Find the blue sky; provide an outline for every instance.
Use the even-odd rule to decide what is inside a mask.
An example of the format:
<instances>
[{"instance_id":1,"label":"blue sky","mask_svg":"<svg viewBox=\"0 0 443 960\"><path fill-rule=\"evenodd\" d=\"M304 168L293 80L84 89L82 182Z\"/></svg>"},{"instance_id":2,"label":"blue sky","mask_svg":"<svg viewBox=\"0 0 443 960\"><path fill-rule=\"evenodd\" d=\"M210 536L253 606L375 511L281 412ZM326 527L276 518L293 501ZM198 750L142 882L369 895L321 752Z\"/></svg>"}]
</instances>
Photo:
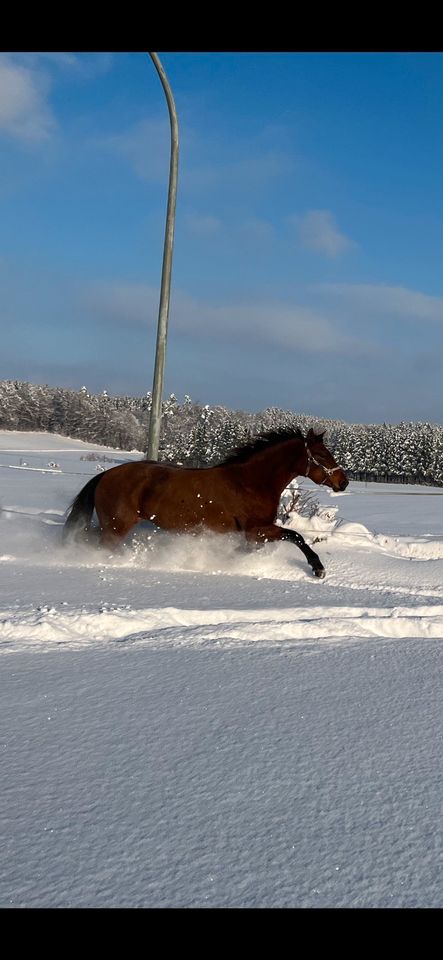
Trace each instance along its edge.
<instances>
[{"instance_id":1,"label":"blue sky","mask_svg":"<svg viewBox=\"0 0 443 960\"><path fill-rule=\"evenodd\" d=\"M176 101L180 130L180 158L165 392L248 411L274 406L361 423L420 419L443 423L441 368L443 353L443 124L443 53L164 53L158 51ZM0 58L0 378L136 395L151 390L168 184L170 133L166 100L152 60L144 53L7 53Z\"/></svg>"}]
</instances>

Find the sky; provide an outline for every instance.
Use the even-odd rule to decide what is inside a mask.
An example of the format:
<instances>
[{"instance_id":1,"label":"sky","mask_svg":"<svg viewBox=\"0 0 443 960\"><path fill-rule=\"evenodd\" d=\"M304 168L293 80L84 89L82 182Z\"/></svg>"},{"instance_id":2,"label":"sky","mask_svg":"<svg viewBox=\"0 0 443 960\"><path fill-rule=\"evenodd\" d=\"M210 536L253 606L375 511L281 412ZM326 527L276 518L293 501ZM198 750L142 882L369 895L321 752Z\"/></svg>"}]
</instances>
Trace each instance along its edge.
<instances>
[{"instance_id":1,"label":"sky","mask_svg":"<svg viewBox=\"0 0 443 960\"><path fill-rule=\"evenodd\" d=\"M180 136L179 172L168 341L164 393L248 411L274 406L327 418L370 423L418 420L442 423L441 360L443 345L443 196L441 191L443 62L442 53L158 52L176 101ZM170 133L167 104L157 71L147 53L13 52L0 54L0 378L140 396L152 388L169 169Z\"/></svg>"},{"instance_id":2,"label":"sky","mask_svg":"<svg viewBox=\"0 0 443 960\"><path fill-rule=\"evenodd\" d=\"M123 453L52 434L0 431L1 509L0 590L0 908L159 907L442 908L442 762L443 512L435 507L442 488L352 482L341 495L299 477L299 489L312 493L313 516L291 515L288 522L312 544L326 567L326 579L315 579L301 551L288 541L270 544L257 551L238 550L238 537L136 533L120 554L60 544L65 509L99 464L108 469ZM96 461L81 459L93 449Z\"/></svg>"}]
</instances>

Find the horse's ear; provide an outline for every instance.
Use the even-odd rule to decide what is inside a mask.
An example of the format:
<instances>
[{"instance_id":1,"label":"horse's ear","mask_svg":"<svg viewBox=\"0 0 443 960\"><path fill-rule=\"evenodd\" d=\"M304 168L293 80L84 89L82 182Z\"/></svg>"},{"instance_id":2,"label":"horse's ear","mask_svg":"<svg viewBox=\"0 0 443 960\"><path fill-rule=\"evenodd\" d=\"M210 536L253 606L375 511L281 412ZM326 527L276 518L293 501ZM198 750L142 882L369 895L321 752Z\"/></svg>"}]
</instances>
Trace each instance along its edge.
<instances>
[{"instance_id":1,"label":"horse's ear","mask_svg":"<svg viewBox=\"0 0 443 960\"><path fill-rule=\"evenodd\" d=\"M317 431L312 428L310 428L307 435L307 442L322 441L324 436L325 432L320 430Z\"/></svg>"}]
</instances>

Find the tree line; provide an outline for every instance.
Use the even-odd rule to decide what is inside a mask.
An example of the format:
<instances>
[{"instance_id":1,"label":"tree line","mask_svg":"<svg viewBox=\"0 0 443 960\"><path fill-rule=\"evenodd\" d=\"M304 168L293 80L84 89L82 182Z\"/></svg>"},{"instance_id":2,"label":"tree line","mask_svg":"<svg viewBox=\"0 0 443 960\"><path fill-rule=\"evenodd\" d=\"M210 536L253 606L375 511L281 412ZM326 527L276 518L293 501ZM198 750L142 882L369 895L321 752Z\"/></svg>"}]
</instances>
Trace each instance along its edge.
<instances>
[{"instance_id":1,"label":"tree line","mask_svg":"<svg viewBox=\"0 0 443 960\"><path fill-rule=\"evenodd\" d=\"M443 425L419 422L402 422L395 424L354 424L271 407L255 413L204 404L185 396L181 403L172 393L163 403L159 453L159 459L190 466L204 466L220 462L234 449L258 434L271 430L300 428L305 434L309 427L326 431L327 446L352 479L443 485ZM0 381L0 430L41 431L59 434L119 449L146 452L152 399L150 392L141 397L112 396L106 390L99 394L90 393L84 385L79 391L12 380Z\"/></svg>"}]
</instances>

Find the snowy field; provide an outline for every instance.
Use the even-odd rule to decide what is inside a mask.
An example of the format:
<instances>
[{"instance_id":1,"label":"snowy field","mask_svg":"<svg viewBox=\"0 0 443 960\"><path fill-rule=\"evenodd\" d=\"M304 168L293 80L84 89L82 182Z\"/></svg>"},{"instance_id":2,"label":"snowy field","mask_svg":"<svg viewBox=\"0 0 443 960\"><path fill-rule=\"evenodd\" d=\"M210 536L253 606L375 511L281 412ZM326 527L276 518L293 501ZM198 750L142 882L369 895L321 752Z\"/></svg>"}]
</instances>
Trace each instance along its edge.
<instances>
[{"instance_id":1,"label":"snowy field","mask_svg":"<svg viewBox=\"0 0 443 960\"><path fill-rule=\"evenodd\" d=\"M326 568L326 580L316 580L300 551L287 541L245 552L238 537L176 537L145 526L129 537L121 554L61 545L62 517L74 496L97 469L139 456L53 435L0 431L0 725L1 829L0 907L442 907L443 899L442 858L442 809L443 489L353 482L342 495L301 482L322 504L321 516L292 518L291 523L314 546Z\"/></svg>"}]
</instances>

